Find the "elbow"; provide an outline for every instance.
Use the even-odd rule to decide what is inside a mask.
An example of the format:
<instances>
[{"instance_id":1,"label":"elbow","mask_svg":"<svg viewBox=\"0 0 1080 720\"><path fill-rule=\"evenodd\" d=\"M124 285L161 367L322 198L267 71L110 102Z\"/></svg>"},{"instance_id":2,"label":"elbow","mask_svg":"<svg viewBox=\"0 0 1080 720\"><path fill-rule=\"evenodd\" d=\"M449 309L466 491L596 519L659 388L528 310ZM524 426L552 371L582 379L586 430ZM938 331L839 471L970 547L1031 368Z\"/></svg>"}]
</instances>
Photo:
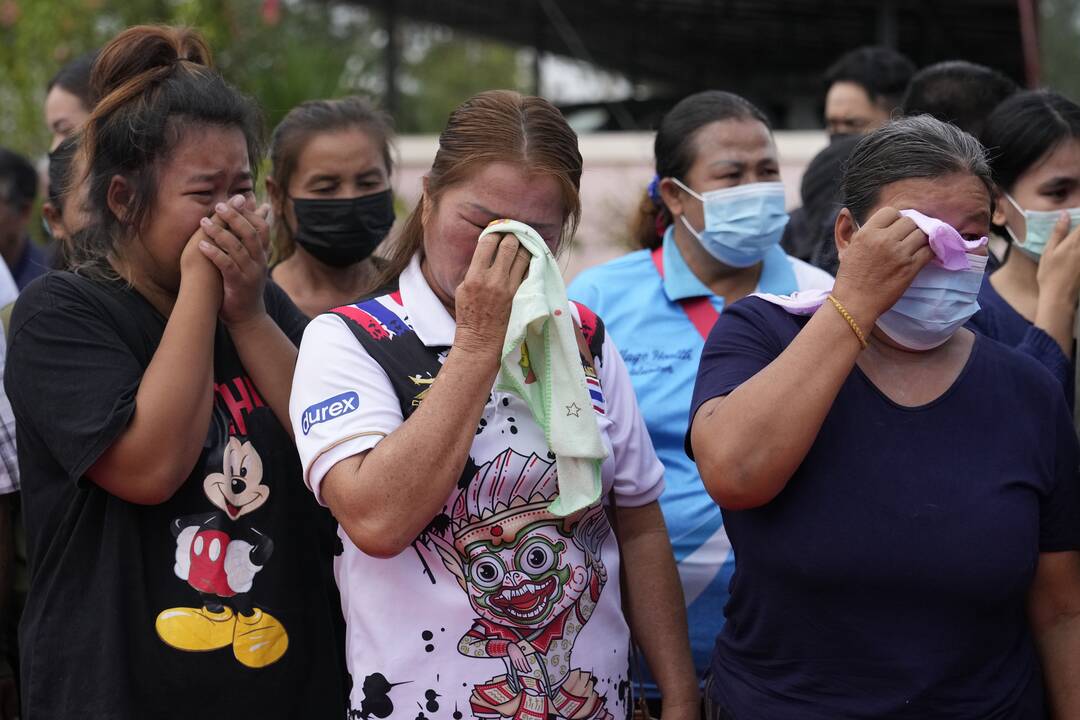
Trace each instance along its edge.
<instances>
[{"instance_id":1,"label":"elbow","mask_svg":"<svg viewBox=\"0 0 1080 720\"><path fill-rule=\"evenodd\" d=\"M172 487L161 484L156 485L135 490L122 499L134 504L146 506L152 506L164 504L172 498L178 487Z\"/></svg>"},{"instance_id":2,"label":"elbow","mask_svg":"<svg viewBox=\"0 0 1080 720\"><path fill-rule=\"evenodd\" d=\"M172 472L166 469L150 469L137 473L129 473L103 465L92 467L85 476L107 492L129 503L145 506L161 505L171 499L187 477L188 472Z\"/></svg>"},{"instance_id":3,"label":"elbow","mask_svg":"<svg viewBox=\"0 0 1080 720\"><path fill-rule=\"evenodd\" d=\"M388 559L396 557L412 545L417 535L411 535L401 532L400 527L390 527L390 523L380 522L376 517L338 519L342 528L356 548L368 556L380 559Z\"/></svg>"},{"instance_id":4,"label":"elbow","mask_svg":"<svg viewBox=\"0 0 1080 720\"><path fill-rule=\"evenodd\" d=\"M717 505L723 509L734 511L753 509L768 504L777 496L783 485L777 487L761 478L738 459L722 463L699 464L699 470L705 489Z\"/></svg>"}]
</instances>

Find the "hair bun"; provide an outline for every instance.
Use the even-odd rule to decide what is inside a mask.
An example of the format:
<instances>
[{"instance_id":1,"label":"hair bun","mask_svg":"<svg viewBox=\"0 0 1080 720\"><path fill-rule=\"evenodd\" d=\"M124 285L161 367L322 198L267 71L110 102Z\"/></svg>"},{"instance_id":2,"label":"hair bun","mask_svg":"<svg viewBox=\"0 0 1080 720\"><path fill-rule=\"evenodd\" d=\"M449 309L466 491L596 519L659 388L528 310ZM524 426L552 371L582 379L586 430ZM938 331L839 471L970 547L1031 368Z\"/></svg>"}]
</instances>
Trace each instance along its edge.
<instances>
[{"instance_id":1,"label":"hair bun","mask_svg":"<svg viewBox=\"0 0 1080 720\"><path fill-rule=\"evenodd\" d=\"M210 68L212 62L211 53L205 41L198 32L190 28L155 25L140 25L129 28L118 35L102 49L94 65L91 76L91 89L94 100L100 100L127 83L153 72L157 78L164 78L181 60Z\"/></svg>"}]
</instances>

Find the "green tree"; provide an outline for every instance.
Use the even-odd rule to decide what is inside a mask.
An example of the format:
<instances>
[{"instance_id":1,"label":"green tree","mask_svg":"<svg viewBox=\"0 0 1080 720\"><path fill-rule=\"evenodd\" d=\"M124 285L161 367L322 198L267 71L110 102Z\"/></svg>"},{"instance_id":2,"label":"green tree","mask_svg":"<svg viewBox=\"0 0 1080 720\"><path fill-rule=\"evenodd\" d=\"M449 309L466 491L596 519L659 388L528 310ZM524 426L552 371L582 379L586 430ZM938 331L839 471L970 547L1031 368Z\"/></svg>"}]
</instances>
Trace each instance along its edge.
<instances>
[{"instance_id":1,"label":"green tree","mask_svg":"<svg viewBox=\"0 0 1080 720\"><path fill-rule=\"evenodd\" d=\"M386 88L383 51L387 41L380 17L353 3L310 0L127 0L121 3L102 0L0 0L0 143L29 155L40 155L49 143L41 112L47 81L64 62L103 44L125 26L141 23L186 24L200 29L214 51L216 64L227 78L262 104L268 127L273 127L290 108L307 99L363 94L379 102ZM451 109L468 96L487 87L521 87L518 52L495 43L460 37L443 28L402 22L399 29L402 57L400 65L401 100L397 121L398 132L437 132Z\"/></svg>"}]
</instances>

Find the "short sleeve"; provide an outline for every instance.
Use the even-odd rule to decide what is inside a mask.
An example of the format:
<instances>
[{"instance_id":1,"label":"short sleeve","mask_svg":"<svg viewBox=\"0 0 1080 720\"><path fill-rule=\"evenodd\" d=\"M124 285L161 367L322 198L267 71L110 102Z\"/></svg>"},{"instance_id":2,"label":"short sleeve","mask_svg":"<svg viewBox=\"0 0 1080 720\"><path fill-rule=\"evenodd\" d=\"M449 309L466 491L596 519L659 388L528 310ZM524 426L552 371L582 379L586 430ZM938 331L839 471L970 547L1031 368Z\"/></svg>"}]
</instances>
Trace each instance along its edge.
<instances>
[{"instance_id":1,"label":"short sleeve","mask_svg":"<svg viewBox=\"0 0 1080 720\"><path fill-rule=\"evenodd\" d=\"M627 369L611 337L607 334L604 341L600 377L606 401L606 413L612 424L608 431L613 453L614 473L613 489L618 505L626 507L640 507L658 499L664 488L663 466L658 459L640 411Z\"/></svg>"},{"instance_id":2,"label":"short sleeve","mask_svg":"<svg viewBox=\"0 0 1080 720\"><path fill-rule=\"evenodd\" d=\"M1053 485L1049 492L1040 498L1040 552L1080 551L1080 451L1071 416L1063 399L1055 393L1051 417L1055 430L1053 434L1055 446L1047 449L1055 454L1052 466L1054 470Z\"/></svg>"},{"instance_id":3,"label":"short sleeve","mask_svg":"<svg viewBox=\"0 0 1080 720\"><path fill-rule=\"evenodd\" d=\"M12 321L11 335L6 364L5 385L17 424L36 434L73 482L81 478L123 431L134 411L136 395L145 369L121 336L117 326L102 304L55 275L50 275L29 286L17 302Z\"/></svg>"},{"instance_id":4,"label":"short sleeve","mask_svg":"<svg viewBox=\"0 0 1080 720\"><path fill-rule=\"evenodd\" d=\"M309 318L301 312L284 291L273 280L268 278L264 293L264 300L268 314L294 344L299 347L306 327L309 322Z\"/></svg>"},{"instance_id":5,"label":"short sleeve","mask_svg":"<svg viewBox=\"0 0 1080 720\"><path fill-rule=\"evenodd\" d=\"M781 354L800 329L800 325L783 309L759 298L750 297L737 302L723 312L711 331L703 349L692 399L685 444L687 453L692 457L689 440L694 418L698 409L710 399L727 395L763 369Z\"/></svg>"},{"instance_id":6,"label":"short sleeve","mask_svg":"<svg viewBox=\"0 0 1080 720\"><path fill-rule=\"evenodd\" d=\"M359 343L342 319L331 314L323 314L311 321L303 335L294 376L290 401L290 414L306 483L322 505L321 483L327 472L338 462L371 449L404 421L401 408L389 378Z\"/></svg>"},{"instance_id":7,"label":"short sleeve","mask_svg":"<svg viewBox=\"0 0 1080 720\"><path fill-rule=\"evenodd\" d=\"M599 307L600 293L597 284L590 279L590 273L587 271L578 275L570 284L567 289L567 296L572 300L594 309Z\"/></svg>"}]
</instances>

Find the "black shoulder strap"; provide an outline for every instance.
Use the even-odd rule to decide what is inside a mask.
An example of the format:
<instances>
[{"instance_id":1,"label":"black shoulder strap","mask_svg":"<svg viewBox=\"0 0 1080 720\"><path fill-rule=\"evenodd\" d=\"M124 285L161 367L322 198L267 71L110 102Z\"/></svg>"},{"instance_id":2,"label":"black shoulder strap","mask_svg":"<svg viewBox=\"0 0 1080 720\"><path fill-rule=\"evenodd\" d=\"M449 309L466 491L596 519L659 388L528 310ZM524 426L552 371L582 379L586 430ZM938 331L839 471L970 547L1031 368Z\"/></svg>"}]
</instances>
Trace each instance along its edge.
<instances>
[{"instance_id":1,"label":"black shoulder strap","mask_svg":"<svg viewBox=\"0 0 1080 720\"><path fill-rule=\"evenodd\" d=\"M415 332L392 307L401 305L400 294L396 287L388 287L352 304L335 308L329 311L342 319L357 340L384 371L390 380L400 404L403 417L407 419L420 405L441 368L440 355L447 348L430 348L424 345Z\"/></svg>"}]
</instances>

